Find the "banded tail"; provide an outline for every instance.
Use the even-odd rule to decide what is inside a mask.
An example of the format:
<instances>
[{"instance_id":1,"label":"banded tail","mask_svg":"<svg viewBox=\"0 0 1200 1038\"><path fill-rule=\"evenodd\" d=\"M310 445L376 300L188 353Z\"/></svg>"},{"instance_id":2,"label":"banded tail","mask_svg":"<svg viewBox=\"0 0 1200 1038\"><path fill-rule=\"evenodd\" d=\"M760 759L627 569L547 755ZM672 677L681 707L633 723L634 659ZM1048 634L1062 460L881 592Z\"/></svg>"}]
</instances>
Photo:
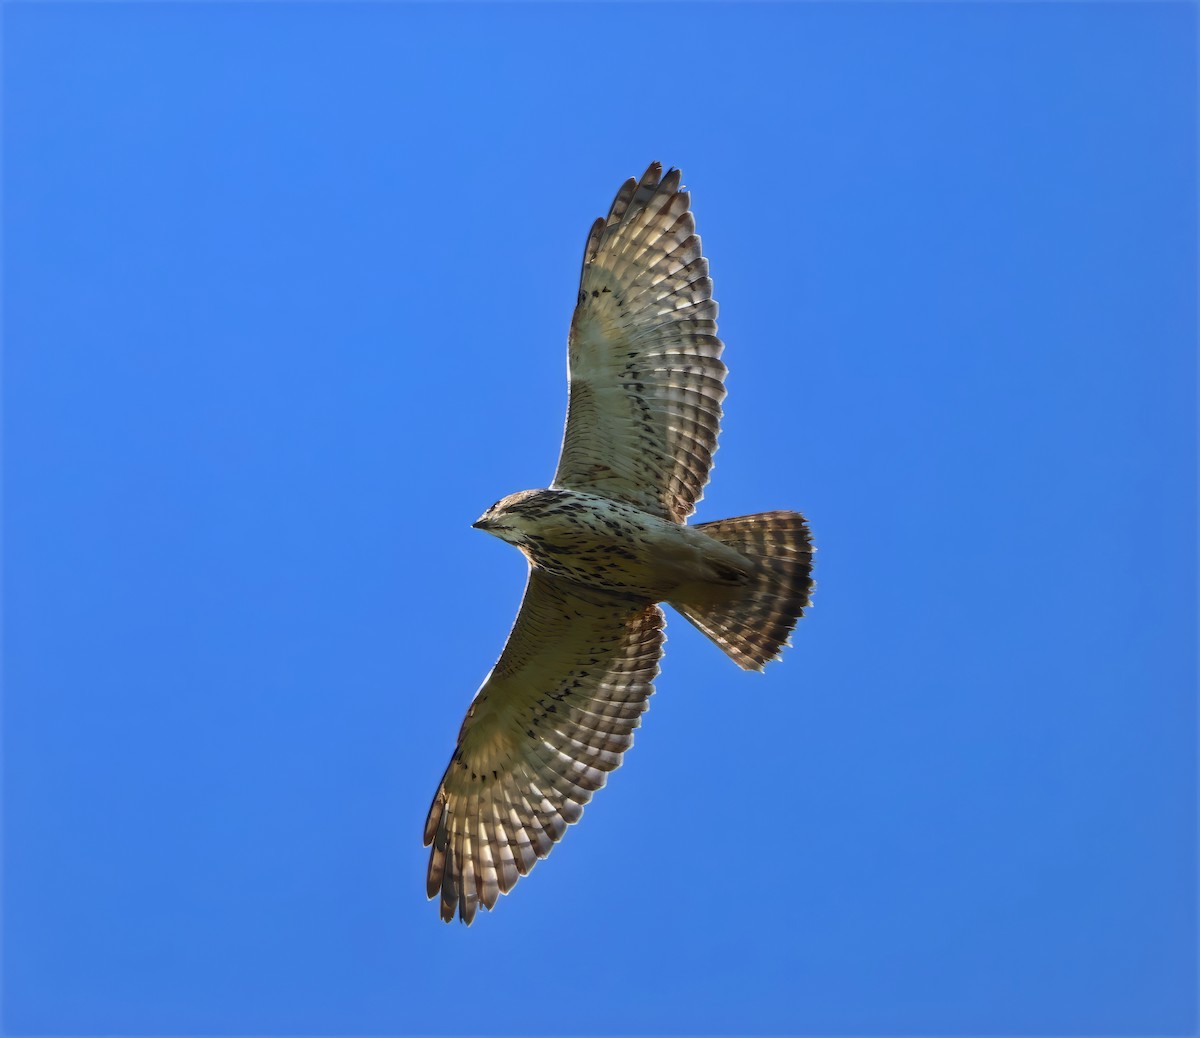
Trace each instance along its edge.
<instances>
[{"instance_id":1,"label":"banded tail","mask_svg":"<svg viewBox=\"0 0 1200 1038\"><path fill-rule=\"evenodd\" d=\"M761 671L766 663L777 658L808 603L814 583L811 576L813 547L803 515L787 511L774 511L701 524L693 527L741 553L756 565L747 582L736 588L725 588L705 602L685 601L669 603L744 669Z\"/></svg>"}]
</instances>

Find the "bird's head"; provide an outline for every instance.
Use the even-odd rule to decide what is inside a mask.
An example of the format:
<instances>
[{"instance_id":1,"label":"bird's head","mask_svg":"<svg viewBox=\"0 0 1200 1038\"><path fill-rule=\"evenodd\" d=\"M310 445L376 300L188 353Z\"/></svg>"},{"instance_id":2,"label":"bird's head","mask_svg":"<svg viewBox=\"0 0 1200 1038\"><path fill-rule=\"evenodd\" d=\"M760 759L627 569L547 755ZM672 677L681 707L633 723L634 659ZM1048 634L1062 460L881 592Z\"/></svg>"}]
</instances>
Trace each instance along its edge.
<instances>
[{"instance_id":1,"label":"bird's head","mask_svg":"<svg viewBox=\"0 0 1200 1038\"><path fill-rule=\"evenodd\" d=\"M540 491L523 491L508 496L489 507L477 521L472 524L473 528L483 530L508 542L519 545L524 541L527 534L532 532L535 515L534 500Z\"/></svg>"}]
</instances>

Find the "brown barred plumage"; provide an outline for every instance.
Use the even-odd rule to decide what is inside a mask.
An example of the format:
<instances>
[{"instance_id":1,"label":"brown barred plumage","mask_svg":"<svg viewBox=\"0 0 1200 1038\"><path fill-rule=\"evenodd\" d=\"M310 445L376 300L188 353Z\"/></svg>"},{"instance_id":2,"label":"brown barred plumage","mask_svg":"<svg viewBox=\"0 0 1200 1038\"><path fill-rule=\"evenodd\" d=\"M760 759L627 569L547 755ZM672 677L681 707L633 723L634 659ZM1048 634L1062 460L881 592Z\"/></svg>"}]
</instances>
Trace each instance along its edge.
<instances>
[{"instance_id":1,"label":"brown barred plumage","mask_svg":"<svg viewBox=\"0 0 1200 1038\"><path fill-rule=\"evenodd\" d=\"M489 909L558 841L629 748L652 691L664 640L661 602L669 602L745 669L759 669L778 656L810 598L812 549L804 517L792 512L765 513L692 526L685 525L707 482L717 444L725 375L710 277L679 172L652 163L641 179L622 184L607 217L596 221L589 234L569 343L570 387L568 417L558 469L551 489L515 493L491 507L475 525L521 548L532 564L525 597L504 651L470 706L426 821L424 840L431 848L426 893L440 899L441 918L471 923L479 906Z\"/></svg>"},{"instance_id":2,"label":"brown barred plumage","mask_svg":"<svg viewBox=\"0 0 1200 1038\"><path fill-rule=\"evenodd\" d=\"M754 561L755 571L748 583L731 598L716 603L671 601L672 605L720 647L742 668L761 671L766 663L778 658L801 614L809 604L812 587L812 547L805 518L794 512L776 511L704 523L694 527Z\"/></svg>"}]
</instances>

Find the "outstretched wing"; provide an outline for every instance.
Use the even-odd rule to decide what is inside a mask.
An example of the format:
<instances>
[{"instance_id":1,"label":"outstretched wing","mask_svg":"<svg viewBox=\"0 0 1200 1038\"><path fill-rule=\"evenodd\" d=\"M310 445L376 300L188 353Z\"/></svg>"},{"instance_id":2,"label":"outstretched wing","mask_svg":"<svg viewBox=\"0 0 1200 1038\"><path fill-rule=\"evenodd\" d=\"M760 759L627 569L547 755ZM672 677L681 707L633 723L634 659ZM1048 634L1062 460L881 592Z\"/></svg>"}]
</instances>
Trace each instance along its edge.
<instances>
[{"instance_id":1,"label":"outstretched wing","mask_svg":"<svg viewBox=\"0 0 1200 1038\"><path fill-rule=\"evenodd\" d=\"M584 588L532 569L522 605L501 657L479 690L460 730L457 747L436 794L425 826L424 843L432 846L427 879L428 897L440 896L441 918L449 922L456 914L469 925L481 903L488 910L553 847L613 769L619 766L651 696L664 640L662 611L654 604Z\"/></svg>"},{"instance_id":2,"label":"outstretched wing","mask_svg":"<svg viewBox=\"0 0 1200 1038\"><path fill-rule=\"evenodd\" d=\"M594 224L585 249L580 288L569 337L569 410L555 486L599 493L677 522L692 514L707 481L718 437L726 369L719 358L724 346L716 333L717 306L686 193L679 190L681 172L653 163L639 181L631 179L622 186L607 216Z\"/></svg>"}]
</instances>

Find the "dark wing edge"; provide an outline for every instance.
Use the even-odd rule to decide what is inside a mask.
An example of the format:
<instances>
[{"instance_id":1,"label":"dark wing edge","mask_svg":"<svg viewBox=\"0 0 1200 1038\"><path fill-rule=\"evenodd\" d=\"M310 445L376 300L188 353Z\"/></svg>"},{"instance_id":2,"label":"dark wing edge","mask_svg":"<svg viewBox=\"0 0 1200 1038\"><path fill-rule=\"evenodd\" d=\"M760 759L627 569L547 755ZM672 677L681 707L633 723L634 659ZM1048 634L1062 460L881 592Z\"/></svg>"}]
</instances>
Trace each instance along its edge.
<instances>
[{"instance_id":1,"label":"dark wing edge","mask_svg":"<svg viewBox=\"0 0 1200 1038\"><path fill-rule=\"evenodd\" d=\"M427 878L427 896L440 898L440 918L471 923L480 905L489 910L559 841L628 750L652 692L665 637L663 612L657 605L580 587L533 570L514 626L499 660L475 697L460 730L457 748L435 794L424 830L424 844L431 847Z\"/></svg>"}]
</instances>

